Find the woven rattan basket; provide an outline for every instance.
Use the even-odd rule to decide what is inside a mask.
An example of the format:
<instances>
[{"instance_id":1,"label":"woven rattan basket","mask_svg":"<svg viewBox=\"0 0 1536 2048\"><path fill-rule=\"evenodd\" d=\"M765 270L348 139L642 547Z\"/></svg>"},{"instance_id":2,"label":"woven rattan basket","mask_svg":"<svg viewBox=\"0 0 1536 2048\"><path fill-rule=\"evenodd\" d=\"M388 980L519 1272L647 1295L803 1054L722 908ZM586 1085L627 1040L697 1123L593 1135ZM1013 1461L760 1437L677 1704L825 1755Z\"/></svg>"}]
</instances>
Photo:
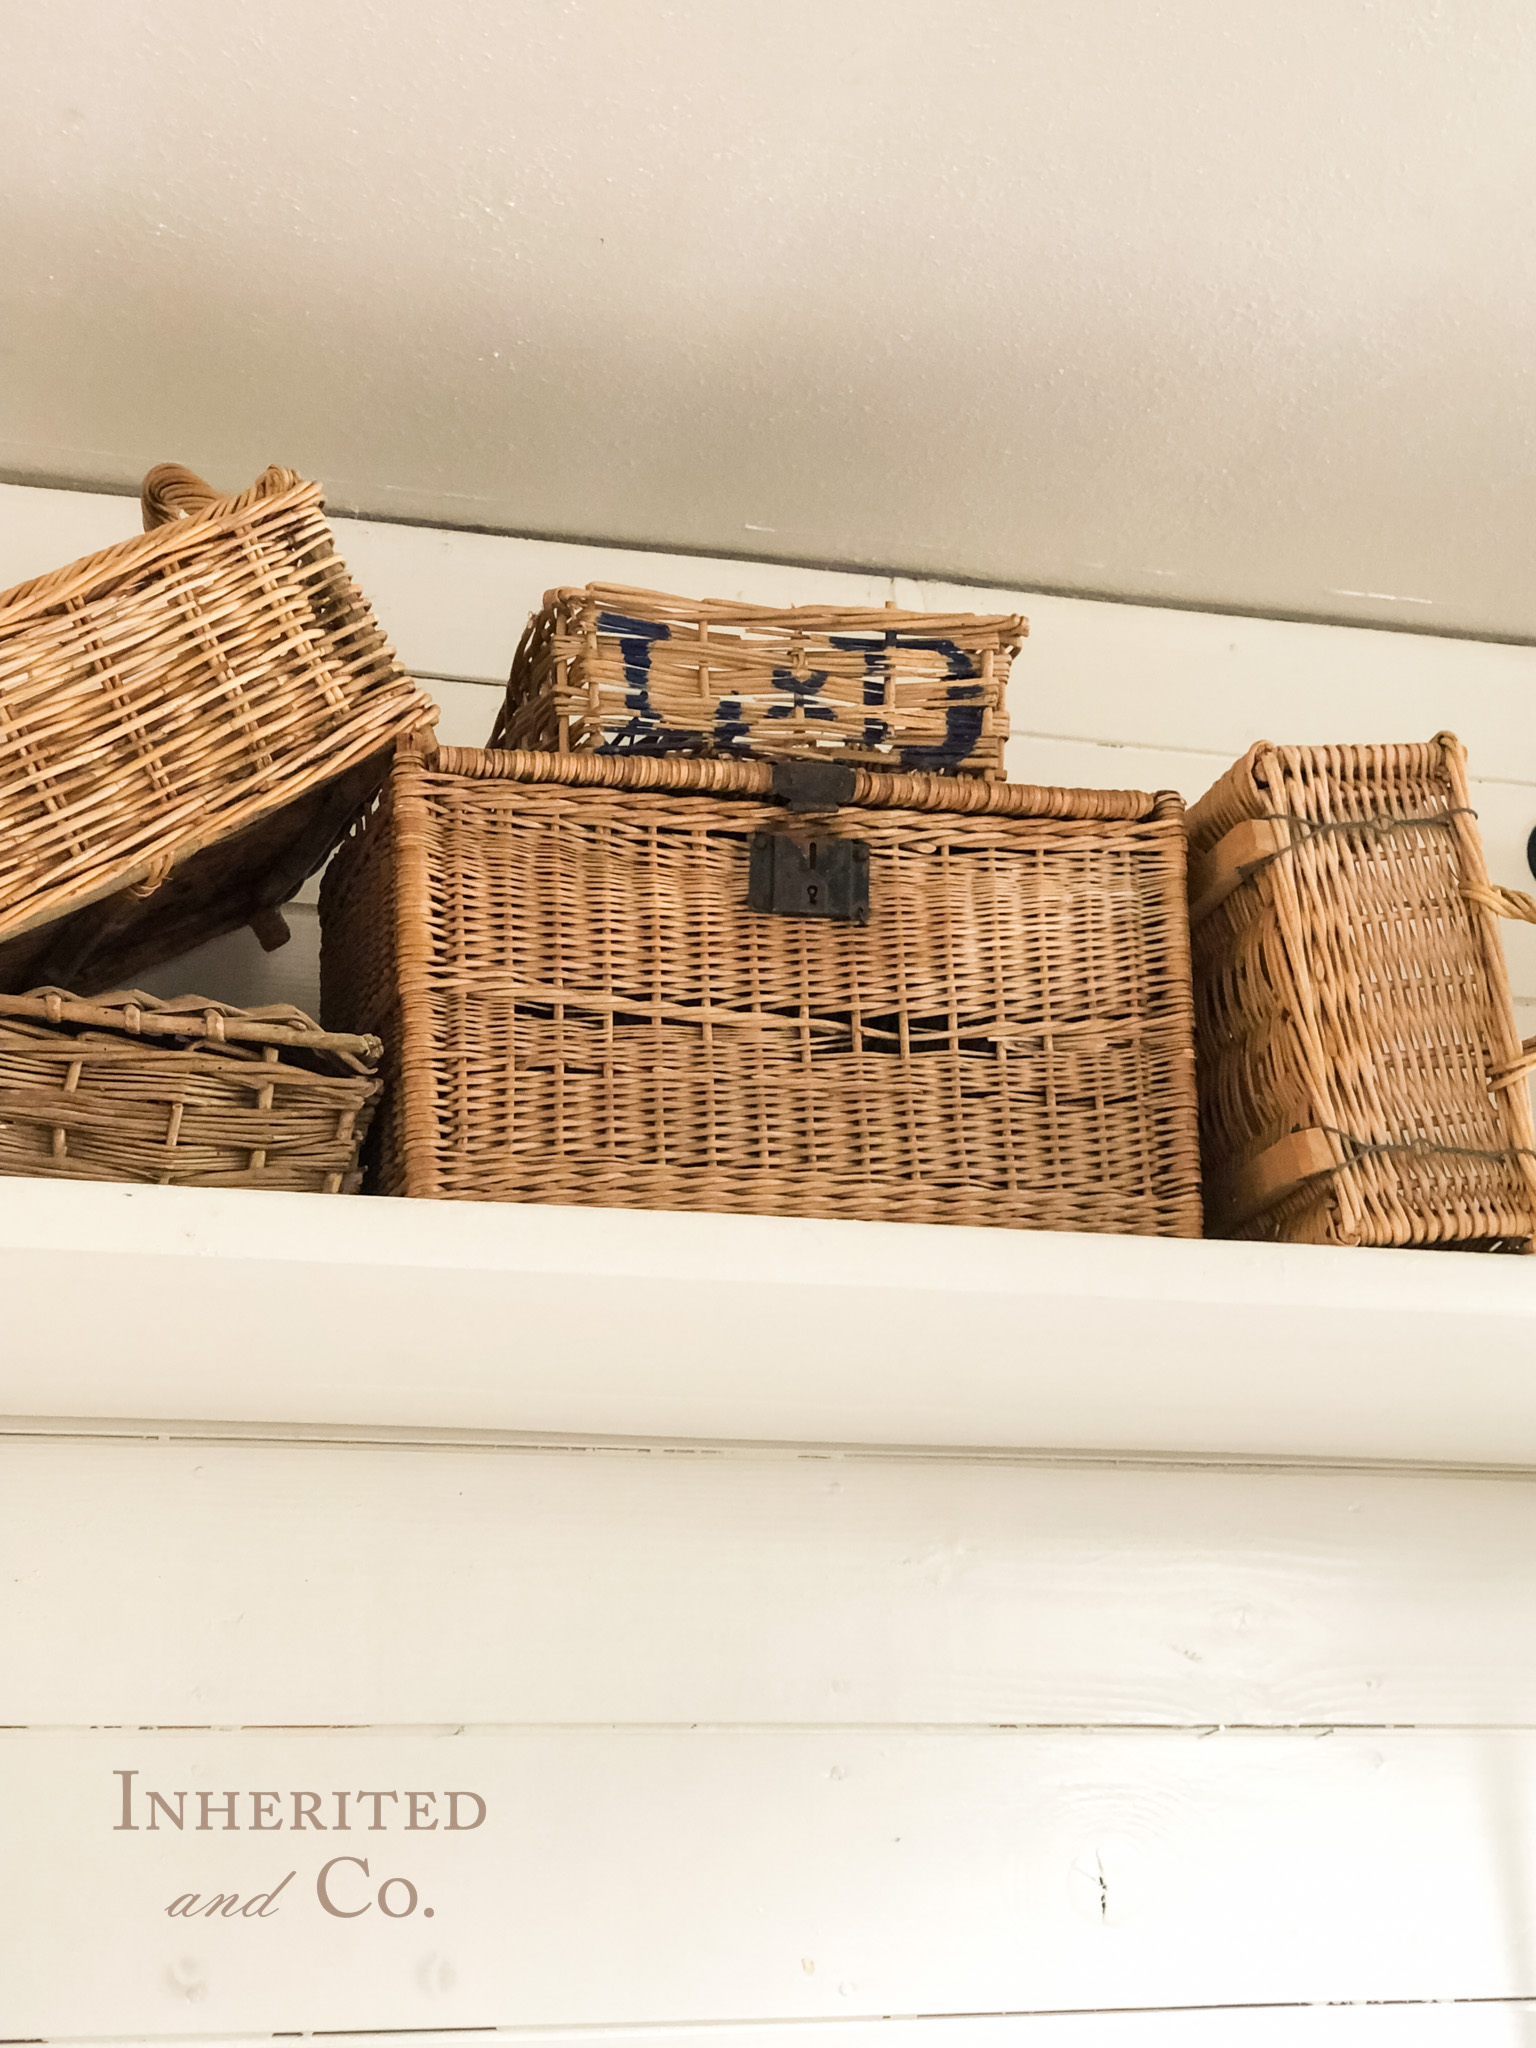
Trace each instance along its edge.
<instances>
[{"instance_id":1,"label":"woven rattan basket","mask_svg":"<svg viewBox=\"0 0 1536 2048\"><path fill-rule=\"evenodd\" d=\"M1256 746L1190 810L1191 892L1203 1144L1210 1225L1220 1235L1332 1244L1529 1250L1536 1225L1536 1165L1527 1079L1536 1058L1517 1041L1498 918L1536 916L1536 902L1490 885L1468 792L1463 748L1447 733L1427 744L1312 748Z\"/></svg>"},{"instance_id":2,"label":"woven rattan basket","mask_svg":"<svg viewBox=\"0 0 1536 2048\"><path fill-rule=\"evenodd\" d=\"M377 1039L325 1032L291 1005L244 1011L194 995L164 1002L131 990L84 1002L60 989L42 989L21 997L0 995L0 1175L335 1193L357 1191L358 1152L379 1095Z\"/></svg>"},{"instance_id":3,"label":"woven rattan basket","mask_svg":"<svg viewBox=\"0 0 1536 2048\"><path fill-rule=\"evenodd\" d=\"M895 609L773 608L673 597L617 585L549 591L518 647L504 708L491 737L492 747L617 754L681 753L782 758L829 758L890 769L1001 778L1007 729L1005 695L1010 665L1028 628L1021 616L929 615Z\"/></svg>"},{"instance_id":4,"label":"woven rattan basket","mask_svg":"<svg viewBox=\"0 0 1536 2048\"><path fill-rule=\"evenodd\" d=\"M750 1212L1198 1236L1200 1217L1182 816L1178 797L1021 787L819 766L403 748L382 801L341 847L322 884L322 987L326 1021L384 1037L388 1080L377 1185L415 1196Z\"/></svg>"},{"instance_id":5,"label":"woven rattan basket","mask_svg":"<svg viewBox=\"0 0 1536 2048\"><path fill-rule=\"evenodd\" d=\"M219 497L189 472L166 464L145 479L143 535L0 595L0 989L62 982L88 994L250 921L268 944L285 935L274 911L320 863L382 778L394 738L435 716L431 701L403 672L334 548L317 485L272 468L239 497Z\"/></svg>"}]
</instances>

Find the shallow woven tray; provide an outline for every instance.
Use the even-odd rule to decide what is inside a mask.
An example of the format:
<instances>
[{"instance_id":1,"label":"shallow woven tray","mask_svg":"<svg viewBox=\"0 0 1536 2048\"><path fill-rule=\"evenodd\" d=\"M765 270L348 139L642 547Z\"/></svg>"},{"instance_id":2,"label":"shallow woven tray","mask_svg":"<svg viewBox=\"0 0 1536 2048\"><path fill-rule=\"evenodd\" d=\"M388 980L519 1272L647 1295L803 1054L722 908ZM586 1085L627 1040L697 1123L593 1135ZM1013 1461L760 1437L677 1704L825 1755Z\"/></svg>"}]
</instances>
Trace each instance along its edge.
<instances>
[{"instance_id":1,"label":"shallow woven tray","mask_svg":"<svg viewBox=\"0 0 1536 2048\"><path fill-rule=\"evenodd\" d=\"M283 935L270 913L312 873L381 778L393 740L436 715L430 698L405 675L334 549L317 485L274 467L238 497L221 497L188 471L164 464L145 479L143 535L0 595L0 987L14 991L46 981L90 992L252 920L269 944Z\"/></svg>"},{"instance_id":2,"label":"shallow woven tray","mask_svg":"<svg viewBox=\"0 0 1536 2048\"><path fill-rule=\"evenodd\" d=\"M852 770L841 809L795 818L773 796L785 765L449 750L401 753L380 806L354 829L327 871L321 891L323 1012L329 1022L383 1036L390 1087L380 1127L379 1186L389 1194L691 1209L1198 1236L1200 1216L1181 800L1171 795L1061 790ZM867 842L870 916L863 926L752 911L746 903L753 836L783 832Z\"/></svg>"},{"instance_id":3,"label":"shallow woven tray","mask_svg":"<svg viewBox=\"0 0 1536 2048\"><path fill-rule=\"evenodd\" d=\"M1331 1244L1529 1250L1536 1227L1536 1165L1528 1084L1536 1055L1517 1038L1498 921L1502 915L1536 919L1536 901L1490 884L1467 788L1464 750L1450 733L1424 744L1317 748L1257 745L1190 810L1191 892L1202 1125L1208 1215L1213 1234Z\"/></svg>"},{"instance_id":4,"label":"shallow woven tray","mask_svg":"<svg viewBox=\"0 0 1536 2048\"><path fill-rule=\"evenodd\" d=\"M129 990L84 1002L62 989L41 989L24 996L0 996L0 1175L339 1193L358 1189L358 1151L380 1093L378 1040L365 1035L327 1033L292 1005L244 1010L195 996L163 1001Z\"/></svg>"},{"instance_id":5,"label":"shallow woven tray","mask_svg":"<svg viewBox=\"0 0 1536 2048\"><path fill-rule=\"evenodd\" d=\"M617 754L683 753L768 758L828 757L876 767L1001 778L1008 725L1004 701L1009 670L1028 628L1020 616L937 615L887 608L769 607L676 597L617 585L552 590L530 622L516 654L505 704L489 741L492 747Z\"/></svg>"}]
</instances>

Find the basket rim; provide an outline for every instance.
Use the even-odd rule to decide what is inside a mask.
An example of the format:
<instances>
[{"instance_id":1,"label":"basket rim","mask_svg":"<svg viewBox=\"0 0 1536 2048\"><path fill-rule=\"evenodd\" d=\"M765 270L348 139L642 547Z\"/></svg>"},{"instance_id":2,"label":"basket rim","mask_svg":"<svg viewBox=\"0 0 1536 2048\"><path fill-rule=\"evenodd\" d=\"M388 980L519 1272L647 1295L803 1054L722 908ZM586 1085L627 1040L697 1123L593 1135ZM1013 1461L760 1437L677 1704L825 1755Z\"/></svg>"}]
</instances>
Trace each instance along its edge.
<instances>
[{"instance_id":1,"label":"basket rim","mask_svg":"<svg viewBox=\"0 0 1536 2048\"><path fill-rule=\"evenodd\" d=\"M831 631L909 631L923 628L929 633L989 630L1021 641L1029 634L1028 618L1016 613L935 612L913 611L890 604L883 606L822 605L770 606L735 600L683 597L642 587L594 582L581 586L559 586L544 592L542 611L619 601L638 619L655 613L669 620L704 620L715 623L819 633Z\"/></svg>"},{"instance_id":2,"label":"basket rim","mask_svg":"<svg viewBox=\"0 0 1536 2048\"><path fill-rule=\"evenodd\" d=\"M323 510L323 489L318 482L299 479L295 484L252 503L250 491L222 496L201 510L140 533L0 592L0 636L4 636L36 616L72 600L89 600L103 585L194 547L200 548L234 530L285 515L301 505Z\"/></svg>"},{"instance_id":3,"label":"basket rim","mask_svg":"<svg viewBox=\"0 0 1536 2048\"><path fill-rule=\"evenodd\" d=\"M414 737L399 744L397 762L412 761L425 770L465 780L603 788L634 792L650 790L759 798L775 796L775 771L787 764L681 755L630 756L437 746ZM1183 831L1184 799L1175 791L1100 790L987 781L844 767L851 793L827 808L895 809L1105 823L1177 823Z\"/></svg>"},{"instance_id":4,"label":"basket rim","mask_svg":"<svg viewBox=\"0 0 1536 2048\"><path fill-rule=\"evenodd\" d=\"M0 1018L44 1025L69 1024L107 1030L131 1038L167 1036L332 1053L371 1074L382 1054L382 1043L375 1035L328 1032L294 1004L278 1004L250 1009L194 994L161 999L139 990L115 990L85 1000L57 987L42 987L17 996L0 993Z\"/></svg>"},{"instance_id":5,"label":"basket rim","mask_svg":"<svg viewBox=\"0 0 1536 2048\"><path fill-rule=\"evenodd\" d=\"M1448 787L1454 764L1465 774L1468 764L1466 748L1454 731L1443 729L1424 740L1278 743L1265 739L1256 740L1188 806L1188 828L1193 849L1204 850L1222 835L1218 821L1223 801L1240 788L1253 817L1262 815L1266 804L1277 817L1301 816L1303 812L1288 804L1283 811L1274 811L1282 797L1261 795L1257 779L1261 769L1284 768L1288 756L1302 766L1306 774L1319 781L1354 778L1391 783L1414 756L1420 756L1427 771L1438 754L1438 772Z\"/></svg>"}]
</instances>

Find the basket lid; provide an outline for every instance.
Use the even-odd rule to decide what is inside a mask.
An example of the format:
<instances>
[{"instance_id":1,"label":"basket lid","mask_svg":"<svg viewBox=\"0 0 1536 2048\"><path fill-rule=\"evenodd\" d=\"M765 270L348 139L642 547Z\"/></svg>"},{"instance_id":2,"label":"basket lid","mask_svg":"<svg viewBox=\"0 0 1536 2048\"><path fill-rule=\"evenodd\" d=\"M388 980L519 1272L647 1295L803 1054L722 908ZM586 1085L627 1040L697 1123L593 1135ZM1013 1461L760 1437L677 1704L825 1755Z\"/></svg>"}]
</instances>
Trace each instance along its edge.
<instances>
[{"instance_id":1,"label":"basket lid","mask_svg":"<svg viewBox=\"0 0 1536 2048\"><path fill-rule=\"evenodd\" d=\"M434 771L473 779L645 791L652 790L778 799L792 811L823 813L846 807L980 814L1071 820L1132 822L1182 817L1184 800L1175 792L1076 789L953 778L935 774L886 772L838 763L783 759L770 762L675 754L650 756L435 747L413 738L401 743L401 752Z\"/></svg>"},{"instance_id":2,"label":"basket lid","mask_svg":"<svg viewBox=\"0 0 1536 2048\"><path fill-rule=\"evenodd\" d=\"M682 597L645 588L595 582L582 586L562 586L544 592L544 609L610 615L613 625L596 629L619 632L633 620L667 626L720 627L746 634L795 632L813 637L832 635L960 634L1005 643L1014 654L1028 631L1028 620L1019 614L943 613L903 609L892 601L880 606L818 605L772 606L733 600Z\"/></svg>"}]
</instances>

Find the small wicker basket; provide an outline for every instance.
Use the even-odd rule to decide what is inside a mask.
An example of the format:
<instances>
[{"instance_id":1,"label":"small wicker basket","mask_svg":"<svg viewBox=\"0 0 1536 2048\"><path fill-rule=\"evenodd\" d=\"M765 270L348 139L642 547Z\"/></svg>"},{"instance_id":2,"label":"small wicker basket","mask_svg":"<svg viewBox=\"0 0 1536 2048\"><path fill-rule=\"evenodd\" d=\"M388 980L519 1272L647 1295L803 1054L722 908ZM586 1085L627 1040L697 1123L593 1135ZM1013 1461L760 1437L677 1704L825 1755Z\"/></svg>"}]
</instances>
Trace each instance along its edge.
<instances>
[{"instance_id":1,"label":"small wicker basket","mask_svg":"<svg viewBox=\"0 0 1536 2048\"><path fill-rule=\"evenodd\" d=\"M1211 1234L1309 1243L1530 1251L1536 1228L1536 1151L1527 1083L1536 1053L1517 1038L1498 922L1501 915L1536 919L1536 901L1490 884L1467 788L1464 750L1450 733L1419 746L1255 747L1190 810L1191 893L1203 1150Z\"/></svg>"},{"instance_id":2,"label":"small wicker basket","mask_svg":"<svg viewBox=\"0 0 1536 2048\"><path fill-rule=\"evenodd\" d=\"M430 698L405 675L334 548L317 485L271 468L245 493L222 498L187 470L164 464L145 479L142 535L0 595L0 990L62 982L88 994L251 921L266 944L286 936L275 910L321 862L381 780L393 740L436 715Z\"/></svg>"},{"instance_id":3,"label":"small wicker basket","mask_svg":"<svg viewBox=\"0 0 1536 2048\"><path fill-rule=\"evenodd\" d=\"M164 1002L131 990L84 1002L61 989L41 989L24 996L0 996L0 1175L333 1193L354 1193L359 1185L358 1152L379 1096L379 1041L366 1035L326 1033L291 1005L245 1011L194 996Z\"/></svg>"},{"instance_id":4,"label":"small wicker basket","mask_svg":"<svg viewBox=\"0 0 1536 2048\"><path fill-rule=\"evenodd\" d=\"M493 748L634 754L680 753L768 758L831 758L870 767L1001 779L1008 726L1004 700L1010 665L1028 629L1021 616L936 615L895 609L775 608L676 597L618 586L592 585L549 592L518 647L505 704L489 742Z\"/></svg>"},{"instance_id":5,"label":"small wicker basket","mask_svg":"<svg viewBox=\"0 0 1536 2048\"><path fill-rule=\"evenodd\" d=\"M323 1010L327 1021L384 1037L388 1090L378 1151L382 1192L406 1195L1199 1236L1200 1211L1181 801L1175 796L1037 788L799 764L404 748L378 809L359 823L326 872L321 893Z\"/></svg>"}]
</instances>

